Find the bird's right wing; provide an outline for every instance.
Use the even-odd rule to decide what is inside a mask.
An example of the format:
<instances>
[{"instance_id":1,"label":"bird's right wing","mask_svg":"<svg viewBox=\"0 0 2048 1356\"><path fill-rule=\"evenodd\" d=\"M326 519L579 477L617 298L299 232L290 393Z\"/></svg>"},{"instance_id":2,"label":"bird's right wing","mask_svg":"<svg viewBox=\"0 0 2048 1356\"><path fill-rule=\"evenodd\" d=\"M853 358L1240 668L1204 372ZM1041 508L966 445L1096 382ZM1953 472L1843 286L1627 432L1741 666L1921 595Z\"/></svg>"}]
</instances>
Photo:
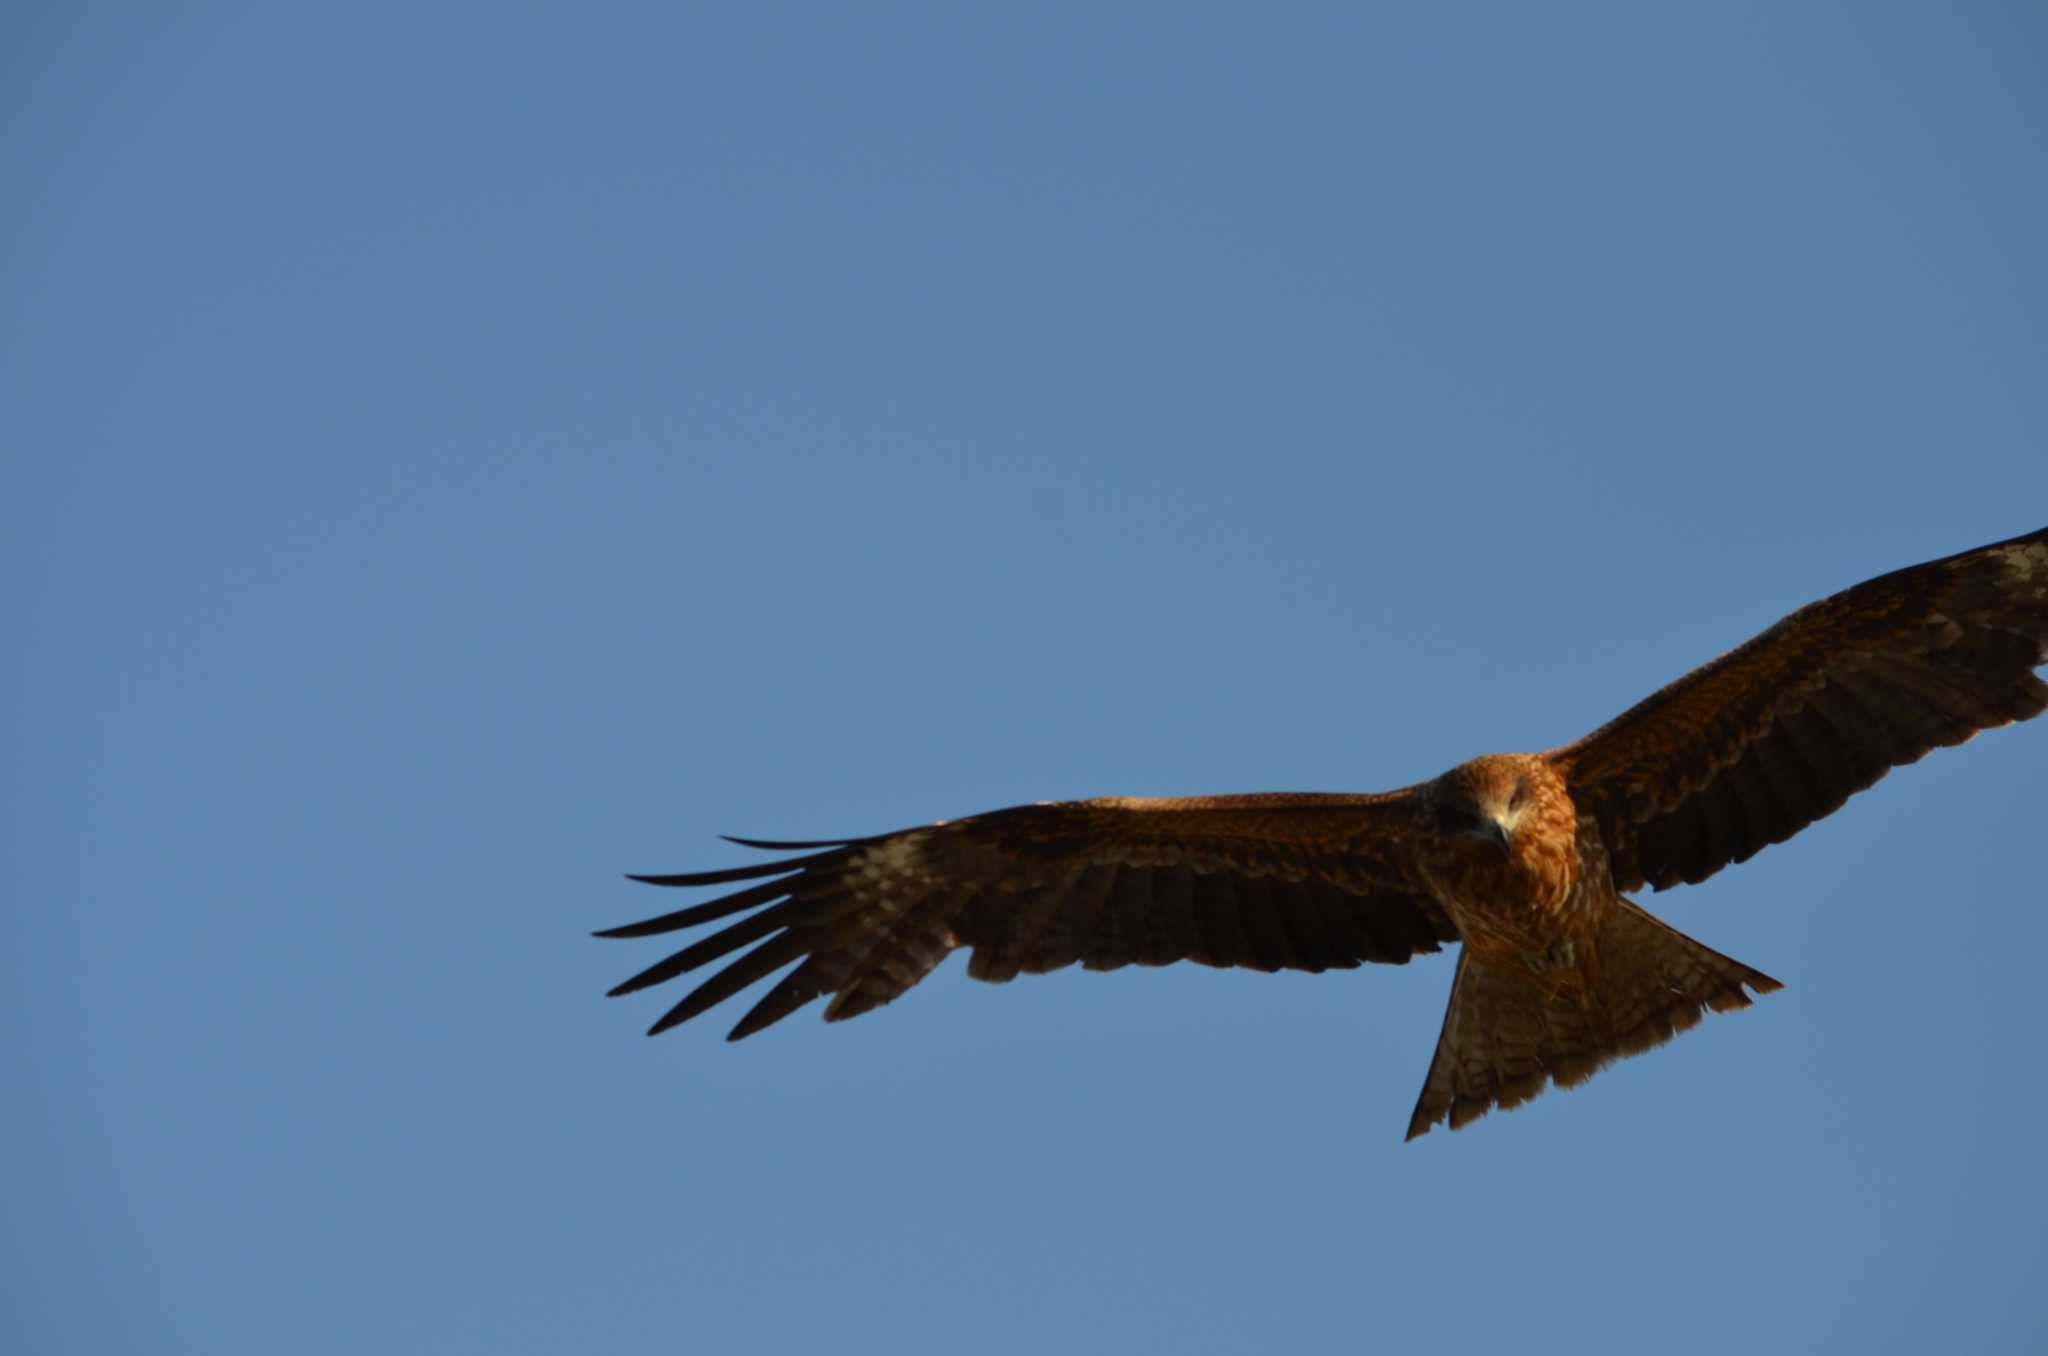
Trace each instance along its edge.
<instances>
[{"instance_id":1,"label":"bird's right wing","mask_svg":"<svg viewBox=\"0 0 2048 1356\"><path fill-rule=\"evenodd\" d=\"M1108 799L1023 806L871 838L811 843L738 842L767 849L822 849L750 867L633 879L670 887L761 881L717 900L597 935L631 938L675 931L757 910L648 968L611 991L616 996L660 983L751 945L669 1010L650 1035L688 1019L788 965L795 965L731 1031L730 1040L750 1035L820 996L831 995L826 1020L844 1019L882 1005L917 983L954 948L971 947L970 975L999 982L1080 962L1093 970L1179 961L1265 970L1348 968L1366 961L1400 963L1458 937L1450 921L1409 868L1410 791L1365 796L1285 794L1184 799Z\"/></svg>"},{"instance_id":2,"label":"bird's right wing","mask_svg":"<svg viewBox=\"0 0 2048 1356\"><path fill-rule=\"evenodd\" d=\"M1891 769L1990 728L2034 717L2048 707L2048 688L2033 673L2048 660L2048 528L1879 577L1794 612L1746 644L1657 692L1593 734L1546 756L1565 773L1575 803L1599 824L1620 890L1698 881L1827 815Z\"/></svg>"}]
</instances>

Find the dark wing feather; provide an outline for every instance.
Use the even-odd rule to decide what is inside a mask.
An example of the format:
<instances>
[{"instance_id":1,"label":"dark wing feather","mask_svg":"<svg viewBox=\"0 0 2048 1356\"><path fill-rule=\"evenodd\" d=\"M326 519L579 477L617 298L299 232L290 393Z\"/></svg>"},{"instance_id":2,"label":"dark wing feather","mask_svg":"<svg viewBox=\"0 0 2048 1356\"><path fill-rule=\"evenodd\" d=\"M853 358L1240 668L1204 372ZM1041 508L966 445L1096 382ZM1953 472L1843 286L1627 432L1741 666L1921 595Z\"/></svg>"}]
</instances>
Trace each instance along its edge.
<instances>
[{"instance_id":1,"label":"dark wing feather","mask_svg":"<svg viewBox=\"0 0 2048 1356\"><path fill-rule=\"evenodd\" d=\"M656 963L611 991L632 993L742 951L658 1020L650 1035L686 1020L785 966L795 965L740 1021L729 1038L739 1039L828 994L827 1020L844 1019L884 1004L911 987L957 947L971 947L970 975L995 982L1081 963L1096 970L1190 959L1209 965L1319 970L1371 961L1402 963L1457 936L1408 866L1409 792L1376 796L1276 795L1166 800L1115 799L1026 806L863 840L774 845L824 850L752 867L633 879L674 887L760 881L731 895L596 935L631 938L675 931L757 910Z\"/></svg>"},{"instance_id":2,"label":"dark wing feather","mask_svg":"<svg viewBox=\"0 0 2048 1356\"><path fill-rule=\"evenodd\" d=\"M1600 824L1620 890L1696 882L1798 832L1898 766L1985 729L2034 717L2048 707L2048 689L2033 672L2048 661L2048 528L2025 536L1888 574L1799 610L1739 648L1660 691L1585 739L1547 755L1564 771L1577 806Z\"/></svg>"}]
</instances>

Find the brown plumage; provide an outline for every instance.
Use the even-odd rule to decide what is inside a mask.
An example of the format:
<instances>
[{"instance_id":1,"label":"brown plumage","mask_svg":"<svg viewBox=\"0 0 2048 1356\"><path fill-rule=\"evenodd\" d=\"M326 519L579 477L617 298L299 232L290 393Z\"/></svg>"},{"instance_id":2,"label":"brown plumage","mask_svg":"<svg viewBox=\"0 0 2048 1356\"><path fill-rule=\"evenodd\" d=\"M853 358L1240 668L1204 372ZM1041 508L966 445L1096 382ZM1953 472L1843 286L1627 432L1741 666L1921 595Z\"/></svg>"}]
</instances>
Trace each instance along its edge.
<instances>
[{"instance_id":1,"label":"brown plumage","mask_svg":"<svg viewBox=\"0 0 2048 1356\"><path fill-rule=\"evenodd\" d=\"M1740 1008L1778 983L1670 929L1624 898L1622 892L1698 881L1800 831L1897 766L2048 708L2048 690L2033 671L2048 662L2048 528L1884 576L1797 611L1746 644L1670 685L1579 742L1545 753L1480 757L1419 786L1374 795L1278 794L1171 799L1105 799L1023 806L868 838L814 843L736 842L805 854L731 870L633 878L668 887L757 882L719 899L597 935L640 938L747 914L614 988L628 994L741 952L654 1023L658 1034L792 965L729 1033L738 1040L825 996L827 1021L852 1017L900 996L956 948L970 949L969 974L996 983L1077 963L1094 970L1182 961L1265 970L1354 968L1463 944L1440 1038L1407 1134L1520 1104L1552 1082L1565 1087L1696 1024L1702 1011Z\"/></svg>"}]
</instances>

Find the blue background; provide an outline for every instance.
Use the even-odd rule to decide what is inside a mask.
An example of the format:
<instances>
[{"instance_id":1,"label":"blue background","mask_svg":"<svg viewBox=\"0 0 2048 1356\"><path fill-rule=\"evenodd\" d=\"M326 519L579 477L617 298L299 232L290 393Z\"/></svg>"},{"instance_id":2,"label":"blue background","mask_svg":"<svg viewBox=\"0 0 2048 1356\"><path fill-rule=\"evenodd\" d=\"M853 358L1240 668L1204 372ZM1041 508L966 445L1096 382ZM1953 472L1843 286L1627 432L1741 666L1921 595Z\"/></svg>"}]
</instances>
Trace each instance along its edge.
<instances>
[{"instance_id":1,"label":"blue background","mask_svg":"<svg viewBox=\"0 0 2048 1356\"><path fill-rule=\"evenodd\" d=\"M2048 523L2046 11L2037 4L1285 5L17 6L5 23L0 589L6 627L0 1311L19 1351L1174 1350L1406 1348L1631 1351L2013 1349L2048 1332L2042 874L2048 724L1997 733L1899 774L1788 846L1651 905L1686 931L1786 981L1786 992L1517 1113L1402 1145L1452 972L1449 958L1313 978L1180 969L971 985L958 959L896 1006L844 1026L802 1015L738 1048L718 1040L737 1008L649 1043L661 998L601 999L661 949L586 935L678 903L618 876L747 861L711 835L845 836L1055 796L1388 788L1481 752L1561 744L1802 603L1876 573Z\"/></svg>"}]
</instances>

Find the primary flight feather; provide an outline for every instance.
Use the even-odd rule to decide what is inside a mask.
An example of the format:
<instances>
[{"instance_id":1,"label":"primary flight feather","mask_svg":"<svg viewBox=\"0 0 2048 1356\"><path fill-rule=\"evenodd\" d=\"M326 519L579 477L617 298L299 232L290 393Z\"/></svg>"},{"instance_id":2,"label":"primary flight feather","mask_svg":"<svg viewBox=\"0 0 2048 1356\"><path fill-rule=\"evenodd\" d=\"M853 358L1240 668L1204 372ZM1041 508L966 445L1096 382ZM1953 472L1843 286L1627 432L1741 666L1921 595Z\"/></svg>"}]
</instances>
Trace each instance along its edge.
<instances>
[{"instance_id":1,"label":"primary flight feather","mask_svg":"<svg viewBox=\"0 0 2048 1356\"><path fill-rule=\"evenodd\" d=\"M1452 1128L1593 1072L1780 985L1657 921L1622 893L1701 881L1832 812L1894 767L2048 708L2048 689L2034 673L2048 660L2048 527L2037 532L1882 576L1797 611L1746 644L1673 683L1578 742L1544 753L1481 756L1418 786L1376 794L1270 794L1169 799L1112 798L1022 806L867 838L805 843L732 840L799 856L728 870L632 878L665 887L758 882L718 899L597 935L631 939L742 916L612 989L629 994L740 952L653 1024L658 1034L792 965L729 1033L739 1040L822 996L827 1021L860 1015L914 986L955 948L970 948L969 975L996 983L1077 963L1095 970L1183 961L1264 970L1353 968L1463 944L1440 1037L1408 1130L1410 1139L1447 1120Z\"/></svg>"}]
</instances>

